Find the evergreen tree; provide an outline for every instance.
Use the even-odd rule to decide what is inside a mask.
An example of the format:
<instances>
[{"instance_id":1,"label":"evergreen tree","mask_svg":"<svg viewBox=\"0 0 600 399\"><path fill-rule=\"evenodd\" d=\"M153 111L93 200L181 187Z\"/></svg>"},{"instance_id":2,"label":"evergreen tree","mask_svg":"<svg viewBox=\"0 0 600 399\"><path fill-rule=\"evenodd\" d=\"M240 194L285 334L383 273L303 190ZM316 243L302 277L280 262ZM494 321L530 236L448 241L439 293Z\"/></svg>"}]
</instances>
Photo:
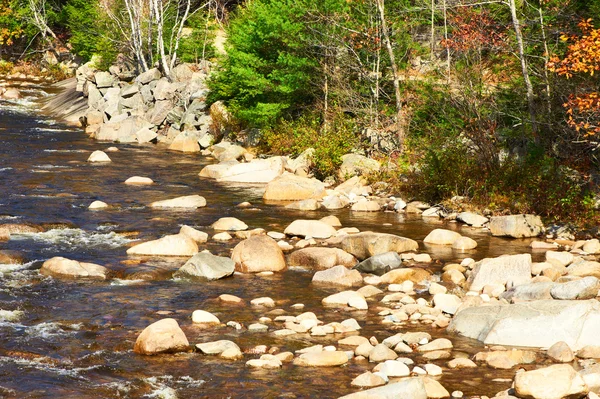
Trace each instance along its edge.
<instances>
[{"instance_id":1,"label":"evergreen tree","mask_svg":"<svg viewBox=\"0 0 600 399\"><path fill-rule=\"evenodd\" d=\"M284 0L253 0L240 9L228 28L227 56L222 60L220 68L210 83L212 101L223 99L237 118L246 125L257 127L271 126L282 116L293 114L312 102L315 97L315 89L312 83L314 78L318 73L318 61L307 56L307 34L302 18L305 14L305 5L304 1Z\"/></svg>"}]
</instances>

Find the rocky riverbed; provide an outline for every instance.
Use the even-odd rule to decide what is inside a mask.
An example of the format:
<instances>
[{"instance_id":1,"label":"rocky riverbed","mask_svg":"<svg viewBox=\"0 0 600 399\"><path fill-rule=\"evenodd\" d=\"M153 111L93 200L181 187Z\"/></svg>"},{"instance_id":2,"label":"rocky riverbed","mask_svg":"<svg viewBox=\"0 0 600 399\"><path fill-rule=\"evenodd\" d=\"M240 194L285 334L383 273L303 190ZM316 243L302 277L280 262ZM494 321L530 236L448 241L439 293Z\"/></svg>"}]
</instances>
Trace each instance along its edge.
<instances>
[{"instance_id":1,"label":"rocky riverbed","mask_svg":"<svg viewBox=\"0 0 600 399\"><path fill-rule=\"evenodd\" d=\"M595 339L600 328L598 240L573 241L567 236L546 238L540 219L528 214L491 218L469 213L453 214L442 208L377 192L358 176L335 186L309 178L307 157L258 159L236 143L223 143L201 150L185 153L164 143L91 141L80 131L37 116L34 98L45 94L38 86L22 85L18 97L5 99L0 110L0 130L5 144L0 151L0 174L4 191L0 209L0 266L3 273L0 294L0 394L5 397L261 397L442 398L446 397L593 398L600 389L600 343ZM350 156L343 175L361 174L365 159Z\"/></svg>"}]
</instances>

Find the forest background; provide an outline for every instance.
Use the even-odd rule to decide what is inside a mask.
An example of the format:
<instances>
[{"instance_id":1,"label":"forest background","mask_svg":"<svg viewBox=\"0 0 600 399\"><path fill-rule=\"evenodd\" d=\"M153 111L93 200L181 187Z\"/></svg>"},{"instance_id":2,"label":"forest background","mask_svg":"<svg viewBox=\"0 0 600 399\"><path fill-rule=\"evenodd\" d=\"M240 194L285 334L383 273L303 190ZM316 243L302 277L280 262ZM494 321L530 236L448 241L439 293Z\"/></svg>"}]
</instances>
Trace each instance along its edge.
<instances>
[{"instance_id":1,"label":"forest background","mask_svg":"<svg viewBox=\"0 0 600 399\"><path fill-rule=\"evenodd\" d=\"M211 67L209 102L223 101L232 115L230 132L258 132L260 151L296 156L308 148L315 148L315 176L323 179L334 175L342 155L354 151L365 153L386 165L372 181L382 181L387 191L422 200L483 210L487 213L537 213L549 219L591 226L599 223L600 77L600 0L245 0L0 0L0 74L22 67L43 70L61 78L66 72L58 61L74 58L78 63L91 61L101 70L118 62L139 73L156 66L167 72L180 61Z\"/></svg>"}]
</instances>

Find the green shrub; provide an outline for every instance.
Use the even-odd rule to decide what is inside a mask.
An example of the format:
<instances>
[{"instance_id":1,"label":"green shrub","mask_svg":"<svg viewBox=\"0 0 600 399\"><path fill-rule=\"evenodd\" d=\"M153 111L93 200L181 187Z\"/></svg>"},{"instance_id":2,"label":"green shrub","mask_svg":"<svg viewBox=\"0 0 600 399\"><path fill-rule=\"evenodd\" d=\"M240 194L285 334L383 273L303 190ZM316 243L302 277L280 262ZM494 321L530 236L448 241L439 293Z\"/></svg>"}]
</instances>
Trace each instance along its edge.
<instances>
[{"instance_id":1,"label":"green shrub","mask_svg":"<svg viewBox=\"0 0 600 399\"><path fill-rule=\"evenodd\" d=\"M318 178L322 179L336 174L336 170L341 164L341 157L356 148L359 144L359 139L355 133L353 123L342 115L334 118L330 123L327 129L323 129L320 118L310 115L305 115L295 121L287 121L283 120L274 127L264 130L261 139L262 150L267 152L295 157L310 147L315 150L314 157L314 175Z\"/></svg>"}]
</instances>

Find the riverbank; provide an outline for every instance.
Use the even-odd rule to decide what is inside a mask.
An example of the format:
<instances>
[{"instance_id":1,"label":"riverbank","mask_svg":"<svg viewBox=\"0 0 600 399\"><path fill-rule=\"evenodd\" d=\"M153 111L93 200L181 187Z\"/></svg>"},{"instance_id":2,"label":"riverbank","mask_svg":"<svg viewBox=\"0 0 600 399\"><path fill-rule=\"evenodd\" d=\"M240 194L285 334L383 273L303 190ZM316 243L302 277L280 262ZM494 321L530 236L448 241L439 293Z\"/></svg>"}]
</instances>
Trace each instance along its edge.
<instances>
[{"instance_id":1,"label":"riverbank","mask_svg":"<svg viewBox=\"0 0 600 399\"><path fill-rule=\"evenodd\" d=\"M388 165L356 153L342 155L340 168L321 185L315 180L310 180L317 160L314 149L308 149L294 158L288 156L266 157L255 152L259 138L254 131L237 132L224 106L218 102L208 108L205 101L208 91L206 84L210 65L181 64L166 78L159 70L153 69L137 77L128 71L116 66L107 72L97 71L88 65L78 68L75 88L72 80L63 82L62 94L44 107L51 114L60 117L60 112L68 115L68 123L82 123L89 136L100 141L155 143L157 149L211 155L222 164L201 170L200 176L232 183L268 183L288 172L297 176L293 178L295 185L316 186L326 189L341 188L332 192L306 193L290 192L273 196L266 195L265 200L294 201L309 200L298 204L286 204L303 210L351 208L357 212L391 211L421 214L425 217L438 217L445 220L463 222L463 216L468 218L473 212L463 212L475 209L480 214L475 218L486 221L490 216L505 215L507 210L501 208L492 213L490 207L478 208L466 197L455 197L432 207L421 201L415 201L406 196L389 194L390 187L397 187L390 176L395 172ZM572 224L559 224L548 226L548 237L558 239L592 238L595 232L578 230ZM391 180L376 180L375 176Z\"/></svg>"},{"instance_id":2,"label":"riverbank","mask_svg":"<svg viewBox=\"0 0 600 399\"><path fill-rule=\"evenodd\" d=\"M101 398L129 389L131 395L234 397L338 397L369 386L384 384L393 394L413 397L480 397L509 389L515 375L521 375L515 395L524 398L529 374L517 374L518 368L535 369L567 359L568 366L557 370L577 398L596 388L593 333L597 308L597 241L542 241L493 237L484 229L412 212L391 212L401 200L384 197L390 212L367 212L345 208L306 210L270 205L268 200L295 192L311 192L333 198L355 198L362 206L374 200L362 183L356 178L348 194L298 174L283 174L260 186L197 177L198 172L264 166L245 152L239 156L247 162L225 161L220 166L199 153L157 152L153 143L100 143L58 126L23 119L19 112L3 118L3 132L10 132L1 166L9 188L2 212L11 219L3 223L2 251L21 250L31 265L7 267L3 283L12 296L2 302L2 309L17 313L24 330L14 326L0 337L11 351L3 355L10 366L37 353L38 370L28 362L27 372L44 374L50 391L73 389ZM167 321L178 340L154 350L145 340L156 335L142 330L164 318L174 318L181 331ZM553 368L529 386L562 390ZM580 357L572 358L562 344L561 357L541 349L563 340ZM31 332L38 323L52 323L57 333L38 338ZM104 150L111 162L86 162L94 150ZM150 177L152 184L134 185L125 183L132 176ZM192 195L197 196L170 208L163 201ZM54 375L51 368L82 377L76 381ZM8 397L21 393L16 384L6 384ZM466 250L456 246L471 239L478 247ZM86 208L96 200L109 206L92 211ZM214 148L235 154L240 148L227 145ZM310 182L312 190L300 190L297 181ZM285 159L276 157L267 161L281 168ZM155 352L183 351L178 354L136 355ZM192 255L205 248L215 256ZM319 379L312 368L324 364ZM101 273L90 276L90 262ZM206 276L210 276L234 274L214 281ZM77 264L56 260L56 256L74 260ZM33 231L14 231L25 224ZM537 220L523 220L530 226L538 226ZM510 346L527 346L531 349L512 350ZM52 364L58 350L62 361ZM323 203L315 198L302 204ZM270 183L283 188L267 190ZM14 296L25 304L19 309ZM208 345L222 339L232 342ZM211 312L215 319L196 310Z\"/></svg>"}]
</instances>

